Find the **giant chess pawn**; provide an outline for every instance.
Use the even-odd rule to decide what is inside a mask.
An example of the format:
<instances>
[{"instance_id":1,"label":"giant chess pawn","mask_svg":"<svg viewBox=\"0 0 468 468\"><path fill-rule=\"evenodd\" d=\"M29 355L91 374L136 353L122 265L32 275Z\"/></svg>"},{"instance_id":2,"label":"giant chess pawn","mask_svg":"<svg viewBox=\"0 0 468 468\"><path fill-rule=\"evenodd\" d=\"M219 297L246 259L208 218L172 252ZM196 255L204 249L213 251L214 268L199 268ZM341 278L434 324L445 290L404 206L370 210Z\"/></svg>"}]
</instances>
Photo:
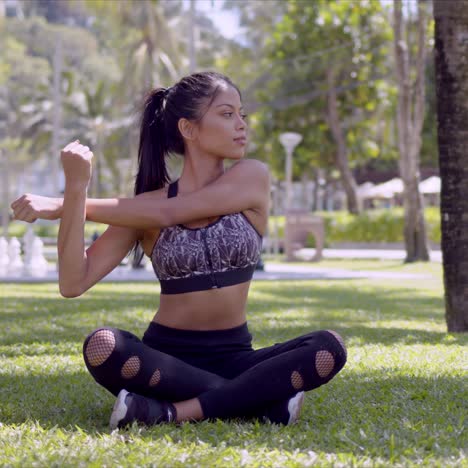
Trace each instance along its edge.
<instances>
[{"instance_id":1,"label":"giant chess pawn","mask_svg":"<svg viewBox=\"0 0 468 468\"><path fill-rule=\"evenodd\" d=\"M0 237L0 276L5 276L7 273L9 263L8 248L8 244L7 240L3 237Z\"/></svg>"},{"instance_id":2,"label":"giant chess pawn","mask_svg":"<svg viewBox=\"0 0 468 468\"><path fill-rule=\"evenodd\" d=\"M34 237L31 245L31 249L30 256L27 263L25 261L25 273L31 276L36 276L38 277L47 275L48 265L47 261L45 258L43 252L43 244L42 240L38 237Z\"/></svg>"},{"instance_id":3,"label":"giant chess pawn","mask_svg":"<svg viewBox=\"0 0 468 468\"><path fill-rule=\"evenodd\" d=\"M9 262L8 269L8 274L15 276L21 274L23 266L23 262L21 258L21 245L19 241L16 237L11 237L8 247Z\"/></svg>"},{"instance_id":4,"label":"giant chess pawn","mask_svg":"<svg viewBox=\"0 0 468 468\"><path fill-rule=\"evenodd\" d=\"M23 238L24 263L25 265L30 263L30 260L32 252L32 244L34 240L35 236L34 231L31 225L29 225L25 234Z\"/></svg>"}]
</instances>

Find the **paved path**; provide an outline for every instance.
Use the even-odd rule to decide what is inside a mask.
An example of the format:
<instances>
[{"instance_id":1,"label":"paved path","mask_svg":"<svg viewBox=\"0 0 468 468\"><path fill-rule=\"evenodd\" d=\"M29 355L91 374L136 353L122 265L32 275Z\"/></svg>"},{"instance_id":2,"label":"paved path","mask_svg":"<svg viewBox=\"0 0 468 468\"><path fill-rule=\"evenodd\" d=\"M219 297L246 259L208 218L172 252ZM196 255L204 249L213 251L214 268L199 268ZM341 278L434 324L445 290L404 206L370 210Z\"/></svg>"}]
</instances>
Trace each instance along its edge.
<instances>
[{"instance_id":1,"label":"paved path","mask_svg":"<svg viewBox=\"0 0 468 468\"><path fill-rule=\"evenodd\" d=\"M353 279L357 278L380 279L422 279L432 277L428 274L419 274L385 271L356 271L345 269L320 267L320 263L309 265L293 265L282 263L278 263L266 262L264 271L255 271L253 280L307 280L330 279ZM100 281L109 282L126 282L130 281L147 282L158 282L153 271L145 268L136 270L126 267L118 267ZM47 273L47 274L41 277L24 277L16 276L0 277L0 283L57 282L58 278L54 266Z\"/></svg>"},{"instance_id":2,"label":"paved path","mask_svg":"<svg viewBox=\"0 0 468 468\"><path fill-rule=\"evenodd\" d=\"M338 249L324 249L323 254L325 259L373 259L404 260L406 254L404 249L374 249L364 248L348 249L340 248ZM56 246L44 246L45 257L51 261L56 261L57 251ZM296 254L306 260L313 257L315 249L304 248L296 251ZM437 262L441 262L442 258L440 250L434 250L430 252L431 257L431 261Z\"/></svg>"},{"instance_id":3,"label":"paved path","mask_svg":"<svg viewBox=\"0 0 468 468\"><path fill-rule=\"evenodd\" d=\"M399 250L391 249L393 250L379 249L323 249L323 255L325 259L370 259L393 260L404 260L406 256L405 250ZM301 249L296 252L297 255L306 260L313 257L315 249ZM441 262L442 260L441 250L434 250L430 252L430 258L432 262Z\"/></svg>"}]
</instances>

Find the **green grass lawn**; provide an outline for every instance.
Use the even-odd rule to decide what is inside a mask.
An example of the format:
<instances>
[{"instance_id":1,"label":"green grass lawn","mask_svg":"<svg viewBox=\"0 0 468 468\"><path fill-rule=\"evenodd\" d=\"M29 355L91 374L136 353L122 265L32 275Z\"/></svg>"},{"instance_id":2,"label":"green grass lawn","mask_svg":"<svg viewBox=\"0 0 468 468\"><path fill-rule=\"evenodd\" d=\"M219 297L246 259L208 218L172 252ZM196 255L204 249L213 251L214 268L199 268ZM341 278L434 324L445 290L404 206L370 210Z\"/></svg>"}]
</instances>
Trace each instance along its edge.
<instances>
[{"instance_id":1,"label":"green grass lawn","mask_svg":"<svg viewBox=\"0 0 468 468\"><path fill-rule=\"evenodd\" d=\"M61 299L56 284L0 285L1 322L0 353L0 466L135 466L200 467L405 466L468 466L466 455L467 437L463 431L468 400L466 374L468 336L447 334L444 318L443 292L440 265L402 265L397 262L330 262L318 265L332 267L424 272L432 275L431 279L418 280L261 281L252 282L249 299L250 325L255 347L261 347L317 329L333 328L345 337L348 347L348 363L340 374L327 385L308 393L299 423L288 427L231 421L191 423L143 428L135 426L128 430L110 433L107 425L114 398L94 382L87 372L81 357L82 342L90 330L104 324L124 328L141 335L157 306L159 286L155 284L100 284L79 299Z\"/></svg>"}]
</instances>

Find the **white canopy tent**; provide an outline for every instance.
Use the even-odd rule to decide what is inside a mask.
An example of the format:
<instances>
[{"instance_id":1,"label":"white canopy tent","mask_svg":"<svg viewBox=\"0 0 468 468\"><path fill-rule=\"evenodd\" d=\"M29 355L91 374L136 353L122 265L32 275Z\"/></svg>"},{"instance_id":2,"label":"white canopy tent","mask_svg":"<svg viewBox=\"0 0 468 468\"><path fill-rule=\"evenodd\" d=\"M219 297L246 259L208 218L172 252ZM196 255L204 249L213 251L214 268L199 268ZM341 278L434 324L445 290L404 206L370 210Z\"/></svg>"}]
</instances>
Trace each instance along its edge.
<instances>
[{"instance_id":1,"label":"white canopy tent","mask_svg":"<svg viewBox=\"0 0 468 468\"><path fill-rule=\"evenodd\" d=\"M432 176L427 179L421 182L419 185L420 192L424 194L436 194L440 193L441 189L441 181L440 177L436 176Z\"/></svg>"},{"instance_id":2,"label":"white canopy tent","mask_svg":"<svg viewBox=\"0 0 468 468\"><path fill-rule=\"evenodd\" d=\"M371 182L365 182L357 187L357 190L358 196L364 199L367 198L367 194L372 190L372 188L376 185Z\"/></svg>"},{"instance_id":3,"label":"white canopy tent","mask_svg":"<svg viewBox=\"0 0 468 468\"><path fill-rule=\"evenodd\" d=\"M370 182L363 184L358 188L358 192L364 199L369 198L379 198L388 199L392 198L397 194L403 193L403 182L401 178L395 178L381 184L372 186ZM437 176L433 176L419 183L419 187L421 194L436 194L440 193L441 185L441 179Z\"/></svg>"},{"instance_id":4,"label":"white canopy tent","mask_svg":"<svg viewBox=\"0 0 468 468\"><path fill-rule=\"evenodd\" d=\"M399 178L395 178L383 183L375 186L371 188L363 198L384 199L392 199L395 195L403 192L403 180Z\"/></svg>"}]
</instances>

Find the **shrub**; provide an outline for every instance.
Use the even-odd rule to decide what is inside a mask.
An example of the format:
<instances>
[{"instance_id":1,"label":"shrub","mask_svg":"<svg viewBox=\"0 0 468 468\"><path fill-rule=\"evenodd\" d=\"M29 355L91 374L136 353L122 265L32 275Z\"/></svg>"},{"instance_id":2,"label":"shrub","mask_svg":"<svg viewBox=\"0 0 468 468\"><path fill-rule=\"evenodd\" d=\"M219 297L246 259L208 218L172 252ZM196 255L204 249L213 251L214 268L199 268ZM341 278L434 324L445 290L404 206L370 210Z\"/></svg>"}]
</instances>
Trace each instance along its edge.
<instances>
[{"instance_id":1,"label":"shrub","mask_svg":"<svg viewBox=\"0 0 468 468\"><path fill-rule=\"evenodd\" d=\"M402 208L392 208L394 209L370 210L356 216L343 211L327 212L317 212L316 215L322 217L325 222L325 242L326 246L336 243L349 242L375 242L390 243L403 242L404 213ZM429 241L440 244L440 213L438 207L430 207L425 209L425 215ZM284 216L277 216L279 237L284 239L284 230L285 220ZM313 234L308 236L307 247L314 247L315 241ZM270 236L273 232L274 218L270 216L269 227Z\"/></svg>"}]
</instances>

